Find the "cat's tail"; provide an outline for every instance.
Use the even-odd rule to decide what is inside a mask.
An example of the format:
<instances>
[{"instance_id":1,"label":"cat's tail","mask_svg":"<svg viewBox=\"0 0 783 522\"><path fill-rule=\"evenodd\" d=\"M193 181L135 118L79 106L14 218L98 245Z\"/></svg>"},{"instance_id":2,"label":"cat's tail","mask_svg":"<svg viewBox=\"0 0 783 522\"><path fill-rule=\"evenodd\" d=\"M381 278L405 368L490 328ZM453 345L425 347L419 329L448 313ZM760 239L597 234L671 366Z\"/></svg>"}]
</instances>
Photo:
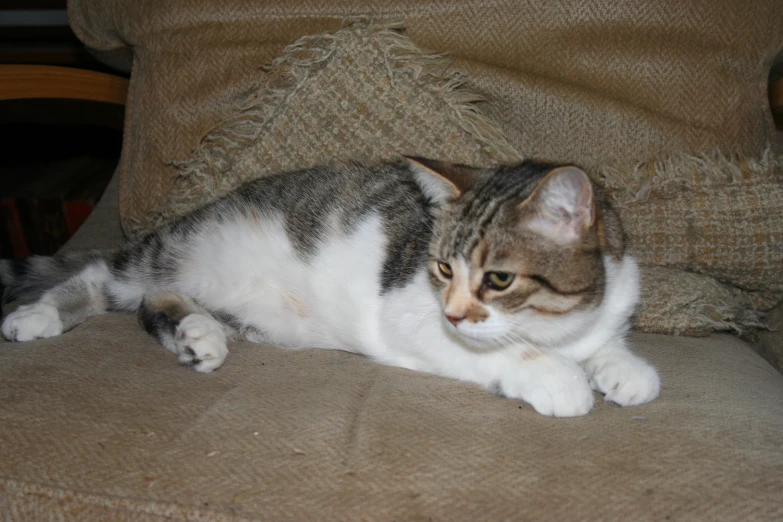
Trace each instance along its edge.
<instances>
[{"instance_id":1,"label":"cat's tail","mask_svg":"<svg viewBox=\"0 0 783 522\"><path fill-rule=\"evenodd\" d=\"M111 259L113 252L90 252L51 257L43 256L31 256L26 258L10 260L4 259L0 260L0 292L3 304L20 299L27 301L36 299L49 289L65 281L94 261Z\"/></svg>"}]
</instances>

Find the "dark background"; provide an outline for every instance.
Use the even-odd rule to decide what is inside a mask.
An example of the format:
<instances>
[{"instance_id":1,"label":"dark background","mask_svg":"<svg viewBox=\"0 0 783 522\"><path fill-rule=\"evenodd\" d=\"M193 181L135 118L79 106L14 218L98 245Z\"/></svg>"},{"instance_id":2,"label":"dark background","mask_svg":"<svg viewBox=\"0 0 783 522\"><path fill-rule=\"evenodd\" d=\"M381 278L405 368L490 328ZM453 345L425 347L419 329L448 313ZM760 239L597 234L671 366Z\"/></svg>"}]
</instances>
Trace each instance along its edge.
<instances>
[{"instance_id":1,"label":"dark background","mask_svg":"<svg viewBox=\"0 0 783 522\"><path fill-rule=\"evenodd\" d=\"M108 183L120 157L124 106L75 100L35 99L35 100L0 100L0 219L0 257L5 258L34 254L51 255L67 240L97 201ZM93 70L122 76L126 76L102 64L90 55L68 26L65 0L4 0L0 5L0 64L21 64L50 65Z\"/></svg>"}]
</instances>

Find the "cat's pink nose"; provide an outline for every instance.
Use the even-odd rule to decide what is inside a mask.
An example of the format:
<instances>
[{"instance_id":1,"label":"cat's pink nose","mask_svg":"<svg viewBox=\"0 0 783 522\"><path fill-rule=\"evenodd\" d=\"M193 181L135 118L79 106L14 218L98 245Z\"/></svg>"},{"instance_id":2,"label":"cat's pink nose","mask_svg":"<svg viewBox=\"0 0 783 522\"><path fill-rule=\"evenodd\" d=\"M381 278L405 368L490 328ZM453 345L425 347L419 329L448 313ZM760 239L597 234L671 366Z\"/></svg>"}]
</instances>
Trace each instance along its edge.
<instances>
[{"instance_id":1,"label":"cat's pink nose","mask_svg":"<svg viewBox=\"0 0 783 522\"><path fill-rule=\"evenodd\" d=\"M446 313L446 317L450 323L454 325L455 327L465 318L463 317L455 316L447 314Z\"/></svg>"}]
</instances>

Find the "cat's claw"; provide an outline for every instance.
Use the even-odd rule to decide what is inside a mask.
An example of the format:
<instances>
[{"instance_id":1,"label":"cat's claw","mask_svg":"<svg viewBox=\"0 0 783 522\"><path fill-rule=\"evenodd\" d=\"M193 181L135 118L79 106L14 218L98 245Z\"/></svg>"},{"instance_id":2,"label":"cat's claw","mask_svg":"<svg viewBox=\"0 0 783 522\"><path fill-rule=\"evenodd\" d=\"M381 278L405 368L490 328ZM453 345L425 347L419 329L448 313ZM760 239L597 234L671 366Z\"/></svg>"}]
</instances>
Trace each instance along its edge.
<instances>
[{"instance_id":1,"label":"cat's claw","mask_svg":"<svg viewBox=\"0 0 783 522\"><path fill-rule=\"evenodd\" d=\"M56 307L52 305L40 302L21 306L6 317L2 324L2 332L4 337L11 341L28 341L36 339L52 337L61 334L63 330L63 325Z\"/></svg>"},{"instance_id":2,"label":"cat's claw","mask_svg":"<svg viewBox=\"0 0 783 522\"><path fill-rule=\"evenodd\" d=\"M660 390L660 379L655 369L644 360L632 354L625 352L594 356L586 361L585 369L592 388L606 395L605 400L623 406L633 406L649 402L658 397Z\"/></svg>"},{"instance_id":3,"label":"cat's claw","mask_svg":"<svg viewBox=\"0 0 783 522\"><path fill-rule=\"evenodd\" d=\"M190 314L180 321L175 332L174 343L179 362L192 368L201 373L208 373L220 367L225 360L228 354L225 331L221 325L214 319L202 314Z\"/></svg>"}]
</instances>

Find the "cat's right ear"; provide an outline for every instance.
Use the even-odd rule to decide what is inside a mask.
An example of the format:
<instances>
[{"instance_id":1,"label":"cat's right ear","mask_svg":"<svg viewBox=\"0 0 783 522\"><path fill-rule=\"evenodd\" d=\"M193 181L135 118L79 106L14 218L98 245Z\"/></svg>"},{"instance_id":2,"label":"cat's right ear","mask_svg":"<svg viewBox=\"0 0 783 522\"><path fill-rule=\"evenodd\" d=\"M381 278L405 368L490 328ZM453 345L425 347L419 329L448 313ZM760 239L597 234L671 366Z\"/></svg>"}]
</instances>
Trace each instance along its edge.
<instances>
[{"instance_id":1,"label":"cat's right ear","mask_svg":"<svg viewBox=\"0 0 783 522\"><path fill-rule=\"evenodd\" d=\"M455 200L461 196L484 170L477 168L418 157L405 156L418 183L426 196L438 203L442 203Z\"/></svg>"},{"instance_id":2,"label":"cat's right ear","mask_svg":"<svg viewBox=\"0 0 783 522\"><path fill-rule=\"evenodd\" d=\"M570 243L582 238L593 225L596 218L596 207L592 184L587 174L576 166L565 166L556 168L547 174L530 196L517 207L524 213L524 224L530 229L549 237L560 244Z\"/></svg>"}]
</instances>

